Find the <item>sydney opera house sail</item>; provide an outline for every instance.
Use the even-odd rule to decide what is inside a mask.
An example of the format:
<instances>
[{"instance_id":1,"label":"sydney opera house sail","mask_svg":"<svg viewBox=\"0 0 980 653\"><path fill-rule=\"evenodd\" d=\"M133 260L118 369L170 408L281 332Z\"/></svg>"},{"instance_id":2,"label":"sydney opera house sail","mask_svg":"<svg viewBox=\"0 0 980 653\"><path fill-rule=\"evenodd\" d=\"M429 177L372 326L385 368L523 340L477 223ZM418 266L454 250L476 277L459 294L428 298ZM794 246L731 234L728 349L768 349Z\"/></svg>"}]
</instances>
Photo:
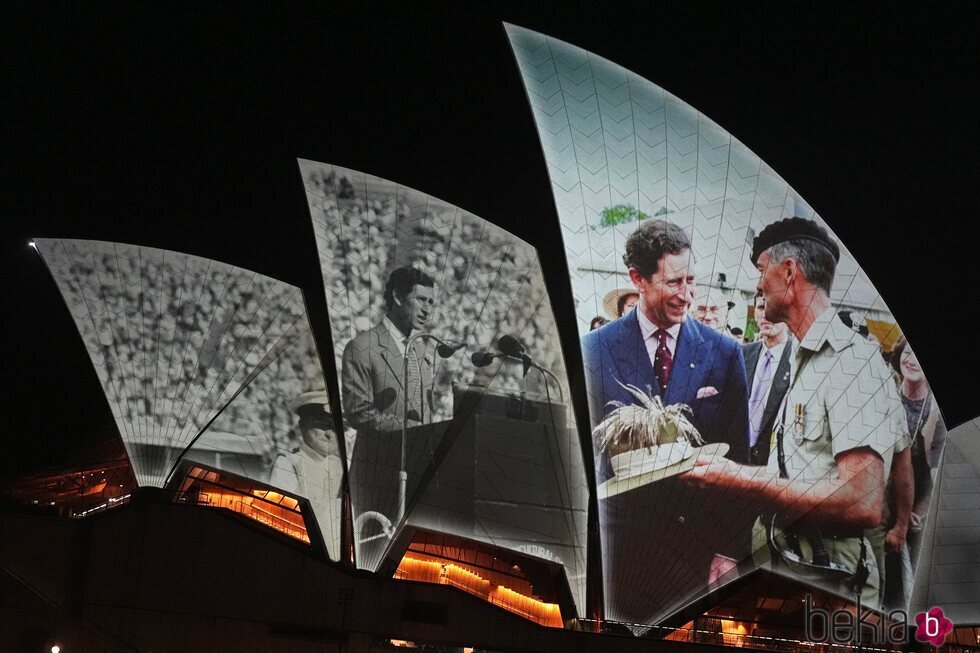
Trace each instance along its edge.
<instances>
[{"instance_id":1,"label":"sydney opera house sail","mask_svg":"<svg viewBox=\"0 0 980 653\"><path fill-rule=\"evenodd\" d=\"M357 562L362 568L377 569L389 563L398 541L414 529L442 532L526 553L564 566L572 596L581 608L585 590L585 541L588 488L555 321L534 247L483 219L429 195L371 175L333 165L301 160L300 167L307 193L328 306L345 425Z\"/></svg>"},{"instance_id":2,"label":"sydney opera house sail","mask_svg":"<svg viewBox=\"0 0 980 653\"><path fill-rule=\"evenodd\" d=\"M301 289L249 270L204 258L166 250L110 242L38 238L35 243L60 290L87 349L123 441L138 485L164 487L181 460L195 461L257 481L309 500L330 557L339 558L342 463L338 439L334 434L324 380Z\"/></svg>"},{"instance_id":3,"label":"sydney opera house sail","mask_svg":"<svg viewBox=\"0 0 980 653\"><path fill-rule=\"evenodd\" d=\"M820 216L769 165L726 130L670 92L616 64L575 46L517 26L506 26L526 89L547 163L575 300L595 446L606 617L638 625L657 623L726 582L764 568L878 608L906 606L916 555L915 526L906 533L902 524L922 525L945 431L935 401L921 397L922 373L895 320L862 269ZM916 497L909 494L914 466Z\"/></svg>"}]
</instances>

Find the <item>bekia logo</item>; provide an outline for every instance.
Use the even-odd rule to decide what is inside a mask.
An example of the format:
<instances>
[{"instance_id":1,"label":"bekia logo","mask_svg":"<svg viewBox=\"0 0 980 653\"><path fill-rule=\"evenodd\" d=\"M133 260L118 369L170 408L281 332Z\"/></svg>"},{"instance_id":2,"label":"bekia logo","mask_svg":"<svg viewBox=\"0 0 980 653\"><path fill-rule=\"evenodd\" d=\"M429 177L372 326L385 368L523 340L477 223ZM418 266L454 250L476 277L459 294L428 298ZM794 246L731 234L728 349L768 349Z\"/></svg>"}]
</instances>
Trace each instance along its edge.
<instances>
[{"instance_id":1,"label":"bekia logo","mask_svg":"<svg viewBox=\"0 0 980 653\"><path fill-rule=\"evenodd\" d=\"M944 615L943 610L939 607L934 607L925 612L918 613L915 617L916 628L915 639L920 642L927 642L937 647L941 646L944 642L947 636L953 629L953 623Z\"/></svg>"},{"instance_id":2,"label":"bekia logo","mask_svg":"<svg viewBox=\"0 0 980 653\"><path fill-rule=\"evenodd\" d=\"M812 597L808 593L804 600L805 631L807 639L811 642L841 644L856 644L862 642L899 645L907 643L907 630L908 626L907 613L902 610L892 610L883 617L871 609L863 608L859 597L852 609L836 609L832 611L814 606Z\"/></svg>"}]
</instances>

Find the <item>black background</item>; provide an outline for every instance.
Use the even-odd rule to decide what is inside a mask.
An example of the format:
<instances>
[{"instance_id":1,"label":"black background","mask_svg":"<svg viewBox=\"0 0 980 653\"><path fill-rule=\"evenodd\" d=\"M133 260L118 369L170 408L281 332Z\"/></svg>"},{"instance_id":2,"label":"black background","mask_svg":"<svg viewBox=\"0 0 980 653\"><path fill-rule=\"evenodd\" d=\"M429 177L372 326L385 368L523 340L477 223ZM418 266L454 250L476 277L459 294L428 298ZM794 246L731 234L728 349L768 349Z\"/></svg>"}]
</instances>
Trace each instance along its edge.
<instances>
[{"instance_id":1,"label":"black background","mask_svg":"<svg viewBox=\"0 0 980 653\"><path fill-rule=\"evenodd\" d=\"M663 86L720 124L764 159L819 212L862 264L914 345L950 426L976 416L977 304L977 147L978 10L975 2L918 12L893 3L859 10L833 5L783 7L725 4L573 5L375 5L355 12L326 5L182 3L5 3L0 19L3 130L2 251L2 371L4 378L0 471L22 471L84 459L116 429L82 342L42 261L26 244L32 236L104 239L171 249L231 262L303 287L315 328L323 334L328 319L297 156L359 169L441 197L521 236L540 249L571 372L580 369L570 289L547 172L521 81L501 20L536 29L604 56Z\"/></svg>"}]
</instances>

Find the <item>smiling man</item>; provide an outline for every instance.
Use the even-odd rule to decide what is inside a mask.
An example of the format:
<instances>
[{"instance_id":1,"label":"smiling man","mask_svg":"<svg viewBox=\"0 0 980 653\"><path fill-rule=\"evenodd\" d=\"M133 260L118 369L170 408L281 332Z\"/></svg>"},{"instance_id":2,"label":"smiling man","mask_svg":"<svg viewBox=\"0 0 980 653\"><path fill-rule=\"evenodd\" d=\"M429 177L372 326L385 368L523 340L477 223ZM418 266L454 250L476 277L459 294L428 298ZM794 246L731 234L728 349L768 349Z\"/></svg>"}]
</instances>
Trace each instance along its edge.
<instances>
[{"instance_id":1,"label":"smiling man","mask_svg":"<svg viewBox=\"0 0 980 653\"><path fill-rule=\"evenodd\" d=\"M680 227L667 221L647 219L627 240L623 259L640 298L634 310L602 329L586 334L582 343L593 427L617 407L614 403L633 404L638 400L622 385L632 385L661 397L665 404L687 404L693 411L691 421L707 443L728 443L730 459L742 462L748 461L748 432L746 374L739 346L735 341L689 317L689 310L695 295L695 263L688 236ZM608 461L599 460L600 482L609 476Z\"/></svg>"},{"instance_id":2,"label":"smiling man","mask_svg":"<svg viewBox=\"0 0 980 653\"><path fill-rule=\"evenodd\" d=\"M623 386L628 384L660 398L667 405L684 404L691 408L690 420L706 443L728 443L730 460L748 462L748 403L745 371L739 343L699 322L688 314L695 295L695 263L689 238L679 226L663 220L646 219L626 241L624 261L640 298L633 311L582 338L582 347L593 428L620 405L639 404L639 400ZM726 508L713 509L705 503L714 501L710 493L685 487L682 481L667 479L604 498L599 504L605 596L618 620L645 623L701 589L715 576L715 562L738 554L732 545L748 540L748 532L737 538L724 518ZM606 452L596 454L597 481L601 484L615 477Z\"/></svg>"}]
</instances>

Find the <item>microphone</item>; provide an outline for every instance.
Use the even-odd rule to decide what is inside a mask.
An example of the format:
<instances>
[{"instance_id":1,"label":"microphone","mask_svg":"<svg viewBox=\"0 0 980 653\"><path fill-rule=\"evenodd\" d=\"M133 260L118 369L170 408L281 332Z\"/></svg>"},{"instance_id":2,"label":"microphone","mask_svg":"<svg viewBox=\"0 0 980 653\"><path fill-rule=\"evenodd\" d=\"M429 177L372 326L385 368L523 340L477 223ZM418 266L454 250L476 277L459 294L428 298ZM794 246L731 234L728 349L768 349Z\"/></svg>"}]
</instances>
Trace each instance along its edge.
<instances>
[{"instance_id":1,"label":"microphone","mask_svg":"<svg viewBox=\"0 0 980 653\"><path fill-rule=\"evenodd\" d=\"M439 356L443 358L449 358L465 346L465 343L456 343L450 344L442 341L438 346L436 351Z\"/></svg>"},{"instance_id":2,"label":"microphone","mask_svg":"<svg viewBox=\"0 0 980 653\"><path fill-rule=\"evenodd\" d=\"M504 354L511 357L520 358L525 355L525 348L517 339L509 335L503 335L498 341L498 349Z\"/></svg>"},{"instance_id":3,"label":"microphone","mask_svg":"<svg viewBox=\"0 0 980 653\"><path fill-rule=\"evenodd\" d=\"M508 335L504 335L498 341L498 348L504 355L521 360L523 365L523 376L527 376L528 372L533 365L533 361L526 352L524 346L515 337Z\"/></svg>"},{"instance_id":4,"label":"microphone","mask_svg":"<svg viewBox=\"0 0 980 653\"><path fill-rule=\"evenodd\" d=\"M497 358L501 357L503 354L492 354L489 352L476 352L471 355L471 361L473 365L479 368L485 367L489 365Z\"/></svg>"}]
</instances>

